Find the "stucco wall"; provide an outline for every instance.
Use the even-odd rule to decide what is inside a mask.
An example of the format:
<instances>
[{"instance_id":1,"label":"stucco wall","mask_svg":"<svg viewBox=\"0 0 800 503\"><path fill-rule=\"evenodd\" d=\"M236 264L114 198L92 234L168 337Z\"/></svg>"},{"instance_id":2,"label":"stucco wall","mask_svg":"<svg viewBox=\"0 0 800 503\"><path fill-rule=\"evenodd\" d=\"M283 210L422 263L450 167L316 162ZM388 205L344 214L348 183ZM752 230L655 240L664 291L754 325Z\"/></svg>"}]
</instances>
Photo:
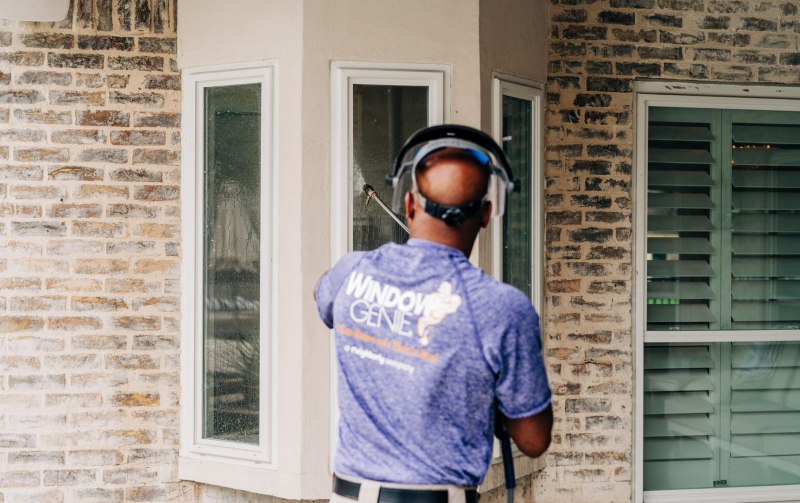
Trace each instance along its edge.
<instances>
[{"instance_id":1,"label":"stucco wall","mask_svg":"<svg viewBox=\"0 0 800 503\"><path fill-rule=\"evenodd\" d=\"M193 487L177 479L179 369L180 227L180 79L175 60L175 3L166 1L101 1L96 3L75 0L66 21L59 23L0 22L0 502L145 501L194 500Z\"/></svg>"},{"instance_id":2,"label":"stucco wall","mask_svg":"<svg viewBox=\"0 0 800 503\"><path fill-rule=\"evenodd\" d=\"M632 499L633 427L633 337L632 302L633 200L631 191L633 170L634 80L644 78L717 82L800 83L800 21L797 2L725 0L551 0L547 108L547 255L545 347L556 396L554 442L548 455L548 466L535 481L536 502L620 502Z\"/></svg>"}]
</instances>

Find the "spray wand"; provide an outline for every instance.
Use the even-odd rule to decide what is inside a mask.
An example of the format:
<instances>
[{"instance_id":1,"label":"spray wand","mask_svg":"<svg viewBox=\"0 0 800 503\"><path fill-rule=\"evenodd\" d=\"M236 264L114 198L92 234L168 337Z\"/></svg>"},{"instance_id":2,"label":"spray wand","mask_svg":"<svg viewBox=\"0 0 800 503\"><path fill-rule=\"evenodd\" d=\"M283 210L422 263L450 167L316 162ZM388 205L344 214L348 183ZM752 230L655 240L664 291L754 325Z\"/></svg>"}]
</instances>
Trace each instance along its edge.
<instances>
[{"instance_id":1,"label":"spray wand","mask_svg":"<svg viewBox=\"0 0 800 503\"><path fill-rule=\"evenodd\" d=\"M514 499L514 492L516 485L516 480L510 436L501 418L499 408L496 413L495 435L497 436L500 442L504 470L505 482L505 486L507 490L507 499L508 503L513 503ZM402 221L380 198L376 190L370 184L364 184L363 190L366 195L365 208L368 207L370 202L374 200L406 233L410 233L409 229Z\"/></svg>"}]
</instances>

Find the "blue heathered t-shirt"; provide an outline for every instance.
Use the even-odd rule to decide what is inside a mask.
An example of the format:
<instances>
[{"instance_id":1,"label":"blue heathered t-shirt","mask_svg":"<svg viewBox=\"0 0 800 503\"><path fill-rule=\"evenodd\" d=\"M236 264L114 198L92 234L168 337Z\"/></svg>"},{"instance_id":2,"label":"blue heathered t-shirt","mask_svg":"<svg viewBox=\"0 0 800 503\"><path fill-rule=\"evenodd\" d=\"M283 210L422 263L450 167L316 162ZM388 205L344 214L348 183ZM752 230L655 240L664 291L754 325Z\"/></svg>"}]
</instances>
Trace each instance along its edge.
<instances>
[{"instance_id":1,"label":"blue heathered t-shirt","mask_svg":"<svg viewBox=\"0 0 800 503\"><path fill-rule=\"evenodd\" d=\"M411 484L454 484L462 486L479 486L488 468L492 455L495 396L503 413L510 418L525 418L540 413L550 404L551 396L542 359L538 317L527 297L518 290L494 279L472 265L460 250L425 240L412 239L403 245L391 243L372 251L347 254L321 279L317 289L318 310L326 326L334 328L338 362L339 438L335 461L335 472L376 481Z\"/></svg>"}]
</instances>

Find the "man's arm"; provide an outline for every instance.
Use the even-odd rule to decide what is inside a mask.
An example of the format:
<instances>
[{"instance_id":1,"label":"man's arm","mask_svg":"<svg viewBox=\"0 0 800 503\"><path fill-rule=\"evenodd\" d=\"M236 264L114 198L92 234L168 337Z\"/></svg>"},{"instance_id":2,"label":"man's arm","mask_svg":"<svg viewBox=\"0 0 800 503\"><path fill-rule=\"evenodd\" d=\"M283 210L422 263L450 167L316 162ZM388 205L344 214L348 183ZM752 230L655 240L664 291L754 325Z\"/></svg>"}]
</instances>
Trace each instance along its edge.
<instances>
[{"instance_id":1,"label":"man's arm","mask_svg":"<svg viewBox=\"0 0 800 503\"><path fill-rule=\"evenodd\" d=\"M507 429L521 452L530 457L538 457L545 453L550 444L553 421L553 416L552 407L548 406L545 410L536 415L526 418L514 419L504 418Z\"/></svg>"}]
</instances>

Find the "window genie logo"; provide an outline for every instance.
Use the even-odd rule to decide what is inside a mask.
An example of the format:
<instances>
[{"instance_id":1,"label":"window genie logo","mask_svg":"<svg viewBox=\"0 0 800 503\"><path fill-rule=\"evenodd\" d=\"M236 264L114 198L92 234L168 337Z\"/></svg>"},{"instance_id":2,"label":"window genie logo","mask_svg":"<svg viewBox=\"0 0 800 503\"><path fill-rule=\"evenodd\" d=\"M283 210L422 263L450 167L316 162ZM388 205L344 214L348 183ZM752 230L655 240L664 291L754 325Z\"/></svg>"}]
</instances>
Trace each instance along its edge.
<instances>
[{"instance_id":1,"label":"window genie logo","mask_svg":"<svg viewBox=\"0 0 800 503\"><path fill-rule=\"evenodd\" d=\"M412 337L412 318L417 317L416 330L421 345L425 346L429 344L433 328L444 320L447 316L456 312L462 303L461 297L453 292L453 285L448 282L442 282L436 292L426 294L410 290L404 291L395 286L381 283L369 275L354 271L349 275L345 293L356 298L350 307L350 317L354 322L377 328L387 328L393 333L406 337Z\"/></svg>"}]
</instances>

